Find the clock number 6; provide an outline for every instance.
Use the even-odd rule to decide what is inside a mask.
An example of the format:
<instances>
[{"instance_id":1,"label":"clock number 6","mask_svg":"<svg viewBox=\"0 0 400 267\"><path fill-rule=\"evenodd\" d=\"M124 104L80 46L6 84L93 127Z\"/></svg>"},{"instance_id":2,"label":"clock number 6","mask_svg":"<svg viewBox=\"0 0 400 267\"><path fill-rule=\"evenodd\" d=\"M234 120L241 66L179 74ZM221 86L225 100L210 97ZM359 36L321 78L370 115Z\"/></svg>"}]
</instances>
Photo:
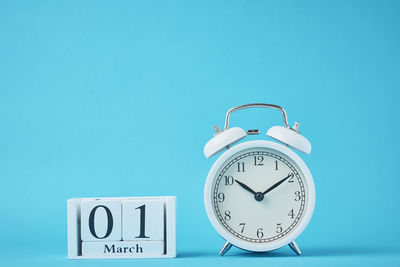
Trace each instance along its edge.
<instances>
[{"instance_id":1,"label":"clock number 6","mask_svg":"<svg viewBox=\"0 0 400 267\"><path fill-rule=\"evenodd\" d=\"M262 238L264 237L264 233L262 232L263 230L263 228L259 228L257 231L257 237L261 239Z\"/></svg>"}]
</instances>

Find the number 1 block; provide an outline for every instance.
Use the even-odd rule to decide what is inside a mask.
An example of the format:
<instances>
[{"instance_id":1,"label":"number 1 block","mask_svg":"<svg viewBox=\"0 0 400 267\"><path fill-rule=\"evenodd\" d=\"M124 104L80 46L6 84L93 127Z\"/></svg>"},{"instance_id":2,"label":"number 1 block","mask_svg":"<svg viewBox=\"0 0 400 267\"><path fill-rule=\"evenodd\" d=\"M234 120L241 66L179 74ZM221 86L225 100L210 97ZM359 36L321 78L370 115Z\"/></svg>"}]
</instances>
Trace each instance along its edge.
<instances>
[{"instance_id":1,"label":"number 1 block","mask_svg":"<svg viewBox=\"0 0 400 267\"><path fill-rule=\"evenodd\" d=\"M123 201L122 206L124 216L122 222L123 229L122 236L123 240L146 240L150 241L155 240L164 240L164 205L163 201L159 200L144 200L129 200Z\"/></svg>"}]
</instances>

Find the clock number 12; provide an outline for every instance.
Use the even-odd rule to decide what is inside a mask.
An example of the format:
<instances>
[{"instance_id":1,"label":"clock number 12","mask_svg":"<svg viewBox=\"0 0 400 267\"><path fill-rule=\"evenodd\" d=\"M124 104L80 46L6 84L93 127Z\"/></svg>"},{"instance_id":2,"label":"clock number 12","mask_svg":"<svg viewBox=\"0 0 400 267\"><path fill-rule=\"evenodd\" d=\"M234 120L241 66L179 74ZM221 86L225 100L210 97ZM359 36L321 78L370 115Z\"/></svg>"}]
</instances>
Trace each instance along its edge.
<instances>
[{"instance_id":1,"label":"clock number 12","mask_svg":"<svg viewBox=\"0 0 400 267\"><path fill-rule=\"evenodd\" d=\"M262 166L265 164L263 163L262 163L264 159L264 157L262 156L254 156L254 166Z\"/></svg>"}]
</instances>

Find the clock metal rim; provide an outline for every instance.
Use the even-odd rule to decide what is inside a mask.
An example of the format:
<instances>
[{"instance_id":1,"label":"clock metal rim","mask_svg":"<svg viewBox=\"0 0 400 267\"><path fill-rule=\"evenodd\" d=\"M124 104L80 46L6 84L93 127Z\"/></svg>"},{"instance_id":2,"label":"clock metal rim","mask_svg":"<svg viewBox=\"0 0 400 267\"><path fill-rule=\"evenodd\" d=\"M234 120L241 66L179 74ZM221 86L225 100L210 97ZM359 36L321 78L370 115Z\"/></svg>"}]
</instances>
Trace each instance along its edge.
<instances>
[{"instance_id":1,"label":"clock metal rim","mask_svg":"<svg viewBox=\"0 0 400 267\"><path fill-rule=\"evenodd\" d=\"M204 195L205 208L209 219L216 231L227 241L237 247L247 250L260 252L273 250L279 248L288 244L297 238L304 230L308 224L313 214L315 203L315 188L313 179L310 171L302 159L294 152L288 148L280 144L265 140L255 140L241 143L224 152L216 161L213 165L208 174L205 186ZM268 148L282 153L293 160L303 174L308 187L308 203L305 208L303 219L298 224L296 228L278 241L271 243L252 243L235 237L226 229L221 225L213 210L212 203L212 187L214 179L216 179L218 170L232 155L249 148Z\"/></svg>"}]
</instances>

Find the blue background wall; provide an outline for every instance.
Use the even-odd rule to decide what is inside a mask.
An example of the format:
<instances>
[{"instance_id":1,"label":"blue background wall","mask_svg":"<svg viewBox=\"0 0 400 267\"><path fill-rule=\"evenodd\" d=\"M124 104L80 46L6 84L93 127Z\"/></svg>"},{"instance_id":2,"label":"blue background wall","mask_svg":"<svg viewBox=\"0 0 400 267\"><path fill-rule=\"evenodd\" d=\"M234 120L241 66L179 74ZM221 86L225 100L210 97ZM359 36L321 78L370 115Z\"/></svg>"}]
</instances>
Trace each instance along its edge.
<instances>
[{"instance_id":1,"label":"blue background wall","mask_svg":"<svg viewBox=\"0 0 400 267\"><path fill-rule=\"evenodd\" d=\"M261 264L330 265L347 264L400 265L398 194L400 185L398 169L399 130L400 36L399 1L0 1L0 193L1 265L126 266L134 264L147 265ZM265 102L279 104L287 109L290 123L300 121L302 133L312 141L313 149L311 156L302 155L316 179L317 203L313 220L297 241L305 254L298 258L287 248L265 254L250 254L233 248L223 259L217 254L223 242L208 222L203 203L203 188L206 176L215 158L207 161L202 154L203 146L213 134L213 124L222 127L225 113L230 107L248 102ZM179 258L168 260L67 261L66 199L76 197L126 196L149 196L154 195L178 195L177 236ZM272 125L281 124L281 116L277 111L249 110L233 115L232 125L248 128L259 128L264 132Z\"/></svg>"}]
</instances>

